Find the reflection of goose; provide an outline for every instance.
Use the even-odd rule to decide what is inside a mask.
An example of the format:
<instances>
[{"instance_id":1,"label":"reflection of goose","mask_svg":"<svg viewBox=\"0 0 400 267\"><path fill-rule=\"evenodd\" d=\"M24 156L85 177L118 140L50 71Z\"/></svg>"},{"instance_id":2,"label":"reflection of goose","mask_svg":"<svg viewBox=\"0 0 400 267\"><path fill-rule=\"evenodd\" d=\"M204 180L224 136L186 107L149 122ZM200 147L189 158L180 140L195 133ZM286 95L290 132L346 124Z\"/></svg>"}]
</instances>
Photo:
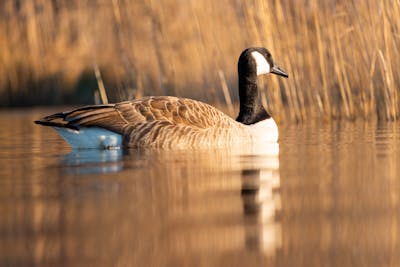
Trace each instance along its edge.
<instances>
[{"instance_id":1,"label":"reflection of goose","mask_svg":"<svg viewBox=\"0 0 400 267\"><path fill-rule=\"evenodd\" d=\"M278 130L275 122L263 107L256 81L258 75L272 73L286 77L289 76L275 64L268 50L264 48L248 48L240 55L238 64L240 107L240 111L236 121L214 107L201 102L189 99L165 96L151 97L114 104L86 106L72 111L54 114L35 121L38 124L54 127L67 142L74 148L97 148L118 147L122 146L133 147L224 147L256 140L269 141L276 141L278 137Z\"/></svg>"},{"instance_id":2,"label":"reflection of goose","mask_svg":"<svg viewBox=\"0 0 400 267\"><path fill-rule=\"evenodd\" d=\"M281 246L281 232L280 223L276 222L276 213L280 208L280 195L275 193L280 186L279 175L274 168L268 168L263 170L257 169L242 170L242 194L244 213L247 218L256 220L254 227L246 227L246 241L247 247L252 248L261 249L268 254L274 254L276 249Z\"/></svg>"},{"instance_id":3,"label":"reflection of goose","mask_svg":"<svg viewBox=\"0 0 400 267\"><path fill-rule=\"evenodd\" d=\"M78 174L99 173L103 173L118 172L122 170L123 166L123 151L115 149L109 150L94 150L92 149L82 150L75 149L63 157L62 163L62 167L65 172L69 173Z\"/></svg>"}]
</instances>

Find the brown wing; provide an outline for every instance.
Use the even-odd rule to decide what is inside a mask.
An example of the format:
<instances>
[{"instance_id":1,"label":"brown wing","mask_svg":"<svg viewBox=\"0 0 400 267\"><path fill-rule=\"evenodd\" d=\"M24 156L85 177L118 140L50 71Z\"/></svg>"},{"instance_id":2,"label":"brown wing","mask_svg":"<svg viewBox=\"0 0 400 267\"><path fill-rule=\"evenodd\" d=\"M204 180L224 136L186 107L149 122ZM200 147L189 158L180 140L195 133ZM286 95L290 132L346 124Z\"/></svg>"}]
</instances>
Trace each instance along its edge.
<instances>
[{"instance_id":1,"label":"brown wing","mask_svg":"<svg viewBox=\"0 0 400 267\"><path fill-rule=\"evenodd\" d=\"M195 127L199 129L203 129L215 126L222 126L234 122L234 121L217 109L207 104L195 100L164 96L158 97L149 97L137 100L122 102L116 104L87 106L70 111L54 114L41 119L35 122L43 125L68 128L77 130L81 127L100 127L122 134L127 127L131 128L138 124L142 125L147 124L152 125L159 122L165 124Z\"/></svg>"},{"instance_id":2,"label":"brown wing","mask_svg":"<svg viewBox=\"0 0 400 267\"><path fill-rule=\"evenodd\" d=\"M229 117L217 109L205 103L190 99L162 96L157 97L150 97L130 102L123 102L116 105L128 122L139 122L166 121L172 124L202 128L213 127L225 122Z\"/></svg>"},{"instance_id":3,"label":"brown wing","mask_svg":"<svg viewBox=\"0 0 400 267\"><path fill-rule=\"evenodd\" d=\"M82 126L87 127L101 127L118 133L122 133L122 129L126 123L120 113L116 110L115 105L99 105L87 106L70 111L66 112L57 113L43 118L35 121L35 123L47 126L66 128L77 130Z\"/></svg>"}]
</instances>

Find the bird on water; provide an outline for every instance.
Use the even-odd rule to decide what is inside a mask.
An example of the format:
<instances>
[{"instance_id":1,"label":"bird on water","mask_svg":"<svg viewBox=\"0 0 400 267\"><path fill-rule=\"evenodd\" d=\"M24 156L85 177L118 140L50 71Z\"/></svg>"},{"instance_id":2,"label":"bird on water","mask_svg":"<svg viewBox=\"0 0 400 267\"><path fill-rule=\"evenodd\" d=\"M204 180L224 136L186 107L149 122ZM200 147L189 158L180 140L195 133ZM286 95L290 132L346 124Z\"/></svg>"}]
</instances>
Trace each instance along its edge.
<instances>
[{"instance_id":1,"label":"bird on water","mask_svg":"<svg viewBox=\"0 0 400 267\"><path fill-rule=\"evenodd\" d=\"M257 76L270 73L288 78L288 74L276 65L269 51L261 46L244 49L238 60L238 70L240 110L236 121L216 108L205 103L191 99L168 96L152 96L114 104L94 105L85 106L71 111L57 113L35 121L38 124L52 127L74 148L98 148L102 149L124 147L128 148L143 147L185 148L202 147L228 147L258 142L276 142L278 138L278 128L275 121L263 106L260 92L257 83Z\"/></svg>"}]
</instances>

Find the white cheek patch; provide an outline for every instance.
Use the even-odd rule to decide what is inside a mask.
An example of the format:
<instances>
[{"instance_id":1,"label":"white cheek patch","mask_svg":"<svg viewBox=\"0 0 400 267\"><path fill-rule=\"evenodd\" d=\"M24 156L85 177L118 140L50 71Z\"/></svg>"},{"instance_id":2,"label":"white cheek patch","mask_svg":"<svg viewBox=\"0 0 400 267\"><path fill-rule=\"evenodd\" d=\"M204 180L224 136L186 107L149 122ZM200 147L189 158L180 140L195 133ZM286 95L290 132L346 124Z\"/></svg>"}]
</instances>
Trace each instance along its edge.
<instances>
[{"instance_id":1,"label":"white cheek patch","mask_svg":"<svg viewBox=\"0 0 400 267\"><path fill-rule=\"evenodd\" d=\"M256 63L257 69L257 75L266 74L270 72L270 65L262 54L256 51L253 51L251 54L254 59Z\"/></svg>"}]
</instances>

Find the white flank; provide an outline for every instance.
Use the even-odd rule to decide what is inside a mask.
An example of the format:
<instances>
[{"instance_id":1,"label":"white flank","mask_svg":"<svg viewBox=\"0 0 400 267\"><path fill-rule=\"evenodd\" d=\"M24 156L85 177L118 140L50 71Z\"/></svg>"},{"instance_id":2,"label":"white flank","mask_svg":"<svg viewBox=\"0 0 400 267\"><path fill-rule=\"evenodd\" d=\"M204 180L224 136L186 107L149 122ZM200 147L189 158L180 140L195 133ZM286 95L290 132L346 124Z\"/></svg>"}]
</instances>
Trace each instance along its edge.
<instances>
[{"instance_id":1,"label":"white flank","mask_svg":"<svg viewBox=\"0 0 400 267\"><path fill-rule=\"evenodd\" d=\"M80 128L80 131L64 128L54 127L57 131L66 141L73 148L92 148L101 149L120 148L122 145L122 137L121 135L111 131L96 127L86 128Z\"/></svg>"},{"instance_id":2,"label":"white flank","mask_svg":"<svg viewBox=\"0 0 400 267\"><path fill-rule=\"evenodd\" d=\"M255 61L257 66L257 75L266 74L270 72L270 65L262 54L256 51L253 51L251 54Z\"/></svg>"}]
</instances>

